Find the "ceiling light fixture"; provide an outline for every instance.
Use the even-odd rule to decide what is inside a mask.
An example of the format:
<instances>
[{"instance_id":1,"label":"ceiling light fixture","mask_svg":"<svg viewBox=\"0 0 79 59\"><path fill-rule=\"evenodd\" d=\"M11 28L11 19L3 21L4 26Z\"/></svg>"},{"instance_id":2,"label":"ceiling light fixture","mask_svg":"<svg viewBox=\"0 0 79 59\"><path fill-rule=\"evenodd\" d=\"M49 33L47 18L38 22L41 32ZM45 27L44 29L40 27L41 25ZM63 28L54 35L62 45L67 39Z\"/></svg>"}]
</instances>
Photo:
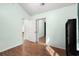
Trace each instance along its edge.
<instances>
[{"instance_id":1,"label":"ceiling light fixture","mask_svg":"<svg viewBox=\"0 0 79 59\"><path fill-rule=\"evenodd\" d=\"M44 3L39 4L42 6L43 6L46 4Z\"/></svg>"}]
</instances>

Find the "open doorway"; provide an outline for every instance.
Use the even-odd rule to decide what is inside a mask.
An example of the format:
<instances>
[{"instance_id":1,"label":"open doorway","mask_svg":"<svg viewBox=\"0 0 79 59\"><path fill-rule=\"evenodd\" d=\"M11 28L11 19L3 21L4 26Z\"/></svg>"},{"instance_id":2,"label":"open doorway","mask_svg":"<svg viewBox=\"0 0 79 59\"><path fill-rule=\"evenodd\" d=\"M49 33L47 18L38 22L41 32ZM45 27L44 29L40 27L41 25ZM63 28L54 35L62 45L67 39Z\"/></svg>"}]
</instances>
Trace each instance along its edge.
<instances>
[{"instance_id":1,"label":"open doorway","mask_svg":"<svg viewBox=\"0 0 79 59\"><path fill-rule=\"evenodd\" d=\"M46 40L46 21L45 20L47 19L44 18L40 18L42 19L32 20L25 20L24 23L24 36L23 41L24 39L23 44L23 55L25 56L29 55L30 56L37 56L35 55L39 56L42 55L40 56L45 56L49 55L45 48L46 46L46 42L45 44Z\"/></svg>"},{"instance_id":2,"label":"open doorway","mask_svg":"<svg viewBox=\"0 0 79 59\"><path fill-rule=\"evenodd\" d=\"M46 42L46 18L39 18L41 19L37 19L36 22L36 39L37 43L45 44Z\"/></svg>"}]
</instances>

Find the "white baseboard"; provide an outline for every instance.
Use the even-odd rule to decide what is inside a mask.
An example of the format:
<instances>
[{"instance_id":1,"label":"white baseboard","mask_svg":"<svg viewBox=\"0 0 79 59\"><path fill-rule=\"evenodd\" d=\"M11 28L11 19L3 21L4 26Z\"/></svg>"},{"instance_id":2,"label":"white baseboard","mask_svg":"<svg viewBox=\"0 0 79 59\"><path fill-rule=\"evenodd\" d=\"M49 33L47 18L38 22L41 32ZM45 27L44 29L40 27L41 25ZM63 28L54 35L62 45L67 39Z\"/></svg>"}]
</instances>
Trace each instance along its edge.
<instances>
[{"instance_id":1,"label":"white baseboard","mask_svg":"<svg viewBox=\"0 0 79 59\"><path fill-rule=\"evenodd\" d=\"M17 43L19 44L16 44L12 46L10 46L7 48L0 50L0 52L2 52L15 47L23 44L21 43Z\"/></svg>"},{"instance_id":2,"label":"white baseboard","mask_svg":"<svg viewBox=\"0 0 79 59\"><path fill-rule=\"evenodd\" d=\"M45 43L49 46L56 47L62 49L66 50L65 49L64 47L54 46L56 45Z\"/></svg>"}]
</instances>

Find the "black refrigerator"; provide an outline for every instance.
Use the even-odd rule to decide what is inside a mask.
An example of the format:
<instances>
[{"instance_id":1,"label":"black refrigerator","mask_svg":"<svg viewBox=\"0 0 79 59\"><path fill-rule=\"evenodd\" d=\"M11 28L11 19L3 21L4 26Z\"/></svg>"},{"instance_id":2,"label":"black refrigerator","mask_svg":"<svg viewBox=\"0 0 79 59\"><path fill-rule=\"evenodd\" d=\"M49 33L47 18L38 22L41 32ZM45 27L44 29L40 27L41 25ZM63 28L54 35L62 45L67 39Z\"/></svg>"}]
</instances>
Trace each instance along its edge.
<instances>
[{"instance_id":1,"label":"black refrigerator","mask_svg":"<svg viewBox=\"0 0 79 59\"><path fill-rule=\"evenodd\" d=\"M66 23L66 55L69 56L75 56L76 54L76 19L68 19L68 21Z\"/></svg>"}]
</instances>

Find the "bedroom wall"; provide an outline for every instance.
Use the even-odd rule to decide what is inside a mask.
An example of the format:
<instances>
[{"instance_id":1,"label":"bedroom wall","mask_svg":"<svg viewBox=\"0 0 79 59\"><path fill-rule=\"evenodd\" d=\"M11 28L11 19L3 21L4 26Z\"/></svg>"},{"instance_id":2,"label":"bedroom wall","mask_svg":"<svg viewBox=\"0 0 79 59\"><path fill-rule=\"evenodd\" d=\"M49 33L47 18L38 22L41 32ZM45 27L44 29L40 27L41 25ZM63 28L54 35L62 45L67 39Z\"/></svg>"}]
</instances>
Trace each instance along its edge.
<instances>
[{"instance_id":1,"label":"bedroom wall","mask_svg":"<svg viewBox=\"0 0 79 59\"><path fill-rule=\"evenodd\" d=\"M3 3L5 4L0 4L0 52L14 47L18 45L22 44L23 40L22 42L22 20L23 18L27 19L31 18L30 17L27 12L24 11L19 5L20 4L9 4L5 3L7 4Z\"/></svg>"},{"instance_id":2,"label":"bedroom wall","mask_svg":"<svg viewBox=\"0 0 79 59\"><path fill-rule=\"evenodd\" d=\"M35 15L32 16L32 19L35 20L39 18L45 18L46 16L46 44L56 47L60 48L65 49L65 41L66 43L65 36L65 24L68 19L77 18L77 4L72 4L74 5L67 6L63 8L58 9L49 11L44 13L42 13Z\"/></svg>"}]
</instances>

